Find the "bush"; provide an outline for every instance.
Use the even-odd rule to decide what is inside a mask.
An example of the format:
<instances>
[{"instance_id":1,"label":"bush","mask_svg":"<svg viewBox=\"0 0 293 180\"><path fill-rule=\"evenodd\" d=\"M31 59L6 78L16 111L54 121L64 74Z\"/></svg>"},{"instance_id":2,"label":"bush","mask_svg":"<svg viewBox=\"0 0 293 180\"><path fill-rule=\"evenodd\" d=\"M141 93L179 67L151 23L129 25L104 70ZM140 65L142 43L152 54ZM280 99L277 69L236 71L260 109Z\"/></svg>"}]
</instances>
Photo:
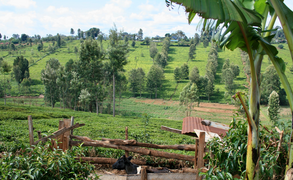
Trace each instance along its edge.
<instances>
[{"instance_id":1,"label":"bush","mask_svg":"<svg viewBox=\"0 0 293 180\"><path fill-rule=\"evenodd\" d=\"M0 179L59 179L85 179L94 171L94 166L87 164L82 164L73 157L80 155L79 151L79 147L75 147L72 151L63 152L62 150L58 150L52 151L49 147L50 143L46 143L45 145L39 145L33 148L26 147L24 146L19 150L15 153L7 153L0 161Z\"/></svg>"},{"instance_id":2,"label":"bush","mask_svg":"<svg viewBox=\"0 0 293 180\"><path fill-rule=\"evenodd\" d=\"M230 125L230 129L222 140L215 138L207 143L207 147L211 153L207 154L204 158L209 160L209 166L211 167L208 172L199 174L205 175L207 179L212 179L215 177L219 177L216 179L233 179L233 175L240 175L244 180L246 168L247 134L247 121L243 120L238 120L237 122L235 117ZM259 167L260 177L263 179L273 179L274 174L276 175L275 179L283 179L284 177L287 155L286 149L288 149L288 141L290 133L288 132L284 132L283 143L282 144L281 152L277 152L277 147L273 146L271 140L279 138L279 133L272 129L272 134L261 128L260 133L260 138L261 153L259 161ZM280 122L277 126L282 130L286 130L286 129L290 122L288 123Z\"/></svg>"},{"instance_id":3,"label":"bush","mask_svg":"<svg viewBox=\"0 0 293 180\"><path fill-rule=\"evenodd\" d=\"M279 45L278 46L279 49L283 49L285 47L281 44Z\"/></svg>"}]
</instances>

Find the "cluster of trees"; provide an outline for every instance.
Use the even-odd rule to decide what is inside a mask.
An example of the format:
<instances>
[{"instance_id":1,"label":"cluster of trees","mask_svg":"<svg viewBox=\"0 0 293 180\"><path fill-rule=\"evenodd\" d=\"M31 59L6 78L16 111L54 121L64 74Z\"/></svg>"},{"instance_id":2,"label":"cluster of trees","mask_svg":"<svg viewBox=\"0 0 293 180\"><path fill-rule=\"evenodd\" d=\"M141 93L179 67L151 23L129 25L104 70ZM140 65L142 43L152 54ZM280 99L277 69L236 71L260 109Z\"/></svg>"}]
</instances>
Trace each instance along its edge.
<instances>
[{"instance_id":1,"label":"cluster of trees","mask_svg":"<svg viewBox=\"0 0 293 180\"><path fill-rule=\"evenodd\" d=\"M4 105L6 105L6 89L10 88L9 87L9 83L8 79L5 79L5 75L9 73L10 72L12 67L5 61L4 62L3 58L0 58L0 71L2 75L3 73L3 82L0 82L1 86L0 87L0 97L4 97Z\"/></svg>"},{"instance_id":2,"label":"cluster of trees","mask_svg":"<svg viewBox=\"0 0 293 180\"><path fill-rule=\"evenodd\" d=\"M231 101L232 99L232 95L234 95L235 94L236 86L234 82L234 80L238 75L239 77L240 70L238 65L230 64L230 60L228 59L226 59L226 60L222 67L222 82L226 83L225 84L226 93L224 94L228 97L231 97Z\"/></svg>"},{"instance_id":3,"label":"cluster of trees","mask_svg":"<svg viewBox=\"0 0 293 180\"><path fill-rule=\"evenodd\" d=\"M218 57L217 46L212 46L208 55L208 58L206 68L206 72L205 76L200 76L198 68L195 66L192 70L189 75L189 78L190 82L185 86L180 94L179 101L180 99L180 105L185 105L186 109L187 116L190 116L192 108L196 101L199 107L200 99L201 98L207 97L209 101L211 96L214 90L214 84L218 63ZM186 72L188 76L188 74L187 69L188 71L188 67L186 63L180 67L182 68L177 67L175 68L174 73L174 77L177 81L178 83L181 78L186 78ZM188 112L188 108L189 110L189 115Z\"/></svg>"},{"instance_id":4,"label":"cluster of trees","mask_svg":"<svg viewBox=\"0 0 293 180\"><path fill-rule=\"evenodd\" d=\"M99 112L99 107L103 107L103 101L107 98L113 100L113 116L115 116L115 92L117 89L120 93L127 87L123 87L126 82L123 66L127 64L126 55L128 52L128 44L119 41L119 36L116 28L110 30L110 46L107 51L102 48L101 44L99 45L98 41L91 39L85 40L81 45L79 52L79 58L77 61L69 60L64 67L62 66L57 59L51 59L47 61L45 69L42 70L41 74L42 80L45 86L45 100L50 103L53 108L58 100L62 101L64 106L70 107L76 109L78 103L83 106L83 108L94 112L93 108L96 108L97 115Z\"/></svg>"},{"instance_id":5,"label":"cluster of trees","mask_svg":"<svg viewBox=\"0 0 293 180\"><path fill-rule=\"evenodd\" d=\"M261 93L260 102L262 104L268 105L269 101L270 94L274 91L278 94L279 100L280 105L288 105L288 100L286 99L286 95L285 90L281 88L281 84L280 79L273 65L269 65L271 66L268 66L263 74L262 73L261 80L261 84L260 89Z\"/></svg>"},{"instance_id":6,"label":"cluster of trees","mask_svg":"<svg viewBox=\"0 0 293 180\"><path fill-rule=\"evenodd\" d=\"M153 63L147 75L145 77L145 73L142 68L132 69L129 73L129 77L128 79L129 83L129 87L130 91L133 93L134 97L135 95L138 91L141 97L141 95L142 91L146 90L150 95L151 98L153 93L154 95L155 93L155 98L157 98L158 91L162 89L162 86L164 78L165 78L163 69L166 67L168 60L168 53L170 45L170 38L166 37L163 42L161 52L158 52L158 50L155 43L153 42L152 41L149 48L150 54L151 59L152 57Z\"/></svg>"}]
</instances>

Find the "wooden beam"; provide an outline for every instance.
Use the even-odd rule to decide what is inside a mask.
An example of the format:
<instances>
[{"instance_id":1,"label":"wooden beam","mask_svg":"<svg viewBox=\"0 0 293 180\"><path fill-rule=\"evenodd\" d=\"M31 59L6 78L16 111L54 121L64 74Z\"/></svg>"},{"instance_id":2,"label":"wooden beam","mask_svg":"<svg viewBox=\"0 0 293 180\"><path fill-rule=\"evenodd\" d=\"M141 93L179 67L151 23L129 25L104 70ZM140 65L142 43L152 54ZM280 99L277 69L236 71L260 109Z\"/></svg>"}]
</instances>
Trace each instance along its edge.
<instances>
[{"instance_id":1,"label":"wooden beam","mask_svg":"<svg viewBox=\"0 0 293 180\"><path fill-rule=\"evenodd\" d=\"M168 127L164 126L161 126L161 129L167 131L179 134L182 134L182 131L181 130Z\"/></svg>"},{"instance_id":2,"label":"wooden beam","mask_svg":"<svg viewBox=\"0 0 293 180\"><path fill-rule=\"evenodd\" d=\"M147 179L148 174L147 176L147 171L145 167L142 167L141 172L141 180L147 180L148 178Z\"/></svg>"},{"instance_id":3,"label":"wooden beam","mask_svg":"<svg viewBox=\"0 0 293 180\"><path fill-rule=\"evenodd\" d=\"M194 156L190 156L186 155L171 153L160 151L153 150L149 149L135 147L131 146L127 146L111 144L100 141L95 140L90 142L88 141L78 142L80 141L70 141L70 144L76 146L78 146L82 144L82 146L86 146L103 147L108 148L119 149L137 153L145 155L149 155L151 156L169 158L183 160L194 162Z\"/></svg>"},{"instance_id":4,"label":"wooden beam","mask_svg":"<svg viewBox=\"0 0 293 180\"><path fill-rule=\"evenodd\" d=\"M28 116L28 121L29 131L29 135L30 145L34 145L34 141L33 128L32 116L30 116L32 115Z\"/></svg>"},{"instance_id":5,"label":"wooden beam","mask_svg":"<svg viewBox=\"0 0 293 180\"><path fill-rule=\"evenodd\" d=\"M128 127L126 125L125 130L125 140L128 140ZM129 156L129 152L127 151L125 151L125 156L128 157Z\"/></svg>"},{"instance_id":6,"label":"wooden beam","mask_svg":"<svg viewBox=\"0 0 293 180\"><path fill-rule=\"evenodd\" d=\"M200 170L200 168L204 167L204 161L203 157L204 155L205 139L205 132L200 132L199 137L198 155L197 168L199 172ZM200 175L198 174L197 173L197 178L195 179L200 179L200 180L203 178L198 176Z\"/></svg>"},{"instance_id":7,"label":"wooden beam","mask_svg":"<svg viewBox=\"0 0 293 180\"><path fill-rule=\"evenodd\" d=\"M169 149L180 150L191 151L195 151L195 145L160 145L145 143L141 143L134 140L128 140L114 139L102 138L102 141L104 141L108 143L119 145L128 145L144 147L159 149Z\"/></svg>"},{"instance_id":8,"label":"wooden beam","mask_svg":"<svg viewBox=\"0 0 293 180\"><path fill-rule=\"evenodd\" d=\"M72 130L70 131L64 132L63 137L63 151L65 151L69 149L69 145L70 135ZM71 126L71 119L63 119L64 123L64 125L67 129L68 128Z\"/></svg>"},{"instance_id":9,"label":"wooden beam","mask_svg":"<svg viewBox=\"0 0 293 180\"><path fill-rule=\"evenodd\" d=\"M75 125L68 128L65 127L59 130L54 133L53 134L53 135L48 136L41 139L40 139L33 144L36 145L40 142L40 141L45 142L49 139L55 138L64 133L73 129L84 126L86 124L80 124L79 123L75 124Z\"/></svg>"},{"instance_id":10,"label":"wooden beam","mask_svg":"<svg viewBox=\"0 0 293 180\"><path fill-rule=\"evenodd\" d=\"M112 158L96 157L76 157L75 159L81 162L87 162L101 164L113 164L119 159ZM146 162L145 161L141 161L136 159L132 159L131 162L138 165L146 165Z\"/></svg>"}]
</instances>

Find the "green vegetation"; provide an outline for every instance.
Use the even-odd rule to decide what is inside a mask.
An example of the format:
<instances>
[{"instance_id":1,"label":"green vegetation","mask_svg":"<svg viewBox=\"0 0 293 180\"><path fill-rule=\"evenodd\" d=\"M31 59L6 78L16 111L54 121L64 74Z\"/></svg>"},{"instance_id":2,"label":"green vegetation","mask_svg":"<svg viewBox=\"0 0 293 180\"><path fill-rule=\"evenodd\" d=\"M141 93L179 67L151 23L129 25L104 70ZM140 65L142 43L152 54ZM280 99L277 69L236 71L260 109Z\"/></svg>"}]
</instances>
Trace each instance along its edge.
<instances>
[{"instance_id":1,"label":"green vegetation","mask_svg":"<svg viewBox=\"0 0 293 180\"><path fill-rule=\"evenodd\" d=\"M4 60L12 66L14 59L21 55L29 61L30 65L29 70L32 83L30 88L31 90L29 94L21 88L20 92L17 84L14 80L10 81L11 88L12 89L7 89L7 94L14 96L28 95L37 96L46 93L41 81L41 70L45 69L46 63L50 58L57 58L63 67L72 58L75 62L79 57L79 55L75 53L74 49L80 49L80 40L64 40L65 44L52 53L48 51L49 46L53 46L54 42L43 42L43 50L39 51L37 49L37 44L33 44L31 47L28 45L24 45L15 51L14 50L10 56L8 50L4 49L0 51L0 56L4 56ZM177 82L174 78L174 69L177 67L181 67L184 63L188 63L189 72L191 72L194 67L197 66L201 76L204 76L206 72L206 67L209 57L210 47L204 48L202 43L196 46L196 57L193 59L188 61L189 57L189 46L177 46L177 43L172 43L169 49L168 58L168 63L164 70L165 78L162 88L162 91L158 92L158 98L169 99L175 90L175 93L172 98L174 100L179 100L180 90L188 83L188 79L181 79L176 90ZM218 63L219 65L216 71L215 81L213 83L215 92L210 96L210 101L223 103L230 102L224 99L225 85L221 80L222 72L222 66L225 60L228 59L239 66L240 74L233 80L237 87L236 91L248 90L244 87L248 85L246 78L246 76L243 71L244 66L241 60L241 56L239 51L234 51L226 50L218 52ZM124 68L126 71L128 79L128 73L131 69L142 68L146 75L153 64L153 61L149 54L149 47L136 42L135 47L130 47L130 51L128 55L128 63ZM287 44L283 44L284 48L279 50L279 56L283 58L285 62L290 62L288 48ZM266 56L262 66L262 72L264 72L266 67L270 65L271 63ZM285 71L290 83L293 83L293 74L289 71ZM122 97L130 97L134 95L130 90L122 94ZM160 42L157 43L158 52L160 52L163 44ZM142 97L149 97L149 94L146 90L142 92ZM103 47L107 47L108 41L103 41ZM201 99L201 101L207 101L208 97ZM10 74L4 75L10 80ZM35 52L32 56L31 52ZM140 94L141 93L137 93L136 96Z\"/></svg>"}]
</instances>

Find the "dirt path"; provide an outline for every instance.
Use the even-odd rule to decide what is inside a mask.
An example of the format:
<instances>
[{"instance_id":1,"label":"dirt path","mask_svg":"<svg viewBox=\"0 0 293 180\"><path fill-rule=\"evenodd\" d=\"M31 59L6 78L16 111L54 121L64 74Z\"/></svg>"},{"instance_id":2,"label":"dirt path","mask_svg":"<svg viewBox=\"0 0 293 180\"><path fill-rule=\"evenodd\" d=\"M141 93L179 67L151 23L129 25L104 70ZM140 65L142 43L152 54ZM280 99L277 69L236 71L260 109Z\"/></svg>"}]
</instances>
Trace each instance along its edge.
<instances>
[{"instance_id":1,"label":"dirt path","mask_svg":"<svg viewBox=\"0 0 293 180\"><path fill-rule=\"evenodd\" d=\"M195 110L205 112L222 113L232 113L238 108L233 105L224 104L216 103L200 103L200 107L194 107ZM161 99L136 99L135 102L139 102L148 104L163 105L171 106L174 105L179 105L179 101L169 101Z\"/></svg>"}]
</instances>

